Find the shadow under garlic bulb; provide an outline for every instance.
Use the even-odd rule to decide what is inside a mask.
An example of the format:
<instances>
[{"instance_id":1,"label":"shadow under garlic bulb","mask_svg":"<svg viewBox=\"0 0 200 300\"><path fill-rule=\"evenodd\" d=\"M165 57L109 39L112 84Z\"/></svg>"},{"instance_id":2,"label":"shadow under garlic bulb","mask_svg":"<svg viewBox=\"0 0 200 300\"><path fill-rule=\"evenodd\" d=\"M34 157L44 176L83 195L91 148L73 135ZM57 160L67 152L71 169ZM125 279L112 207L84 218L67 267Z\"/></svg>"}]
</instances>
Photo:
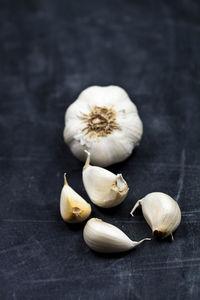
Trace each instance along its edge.
<instances>
[{"instance_id":1,"label":"shadow under garlic bulb","mask_svg":"<svg viewBox=\"0 0 200 300\"><path fill-rule=\"evenodd\" d=\"M124 160L131 155L132 151L139 143L141 139L143 131L143 126L136 107L129 97L125 90L117 86L108 86L104 87L96 86L91 86L83 91L79 96L77 100L69 106L66 112L65 117L64 140L69 146L73 154L82 161L84 161L86 157L84 150L88 150L91 154L91 162L95 165L104 167Z\"/></svg>"}]
</instances>

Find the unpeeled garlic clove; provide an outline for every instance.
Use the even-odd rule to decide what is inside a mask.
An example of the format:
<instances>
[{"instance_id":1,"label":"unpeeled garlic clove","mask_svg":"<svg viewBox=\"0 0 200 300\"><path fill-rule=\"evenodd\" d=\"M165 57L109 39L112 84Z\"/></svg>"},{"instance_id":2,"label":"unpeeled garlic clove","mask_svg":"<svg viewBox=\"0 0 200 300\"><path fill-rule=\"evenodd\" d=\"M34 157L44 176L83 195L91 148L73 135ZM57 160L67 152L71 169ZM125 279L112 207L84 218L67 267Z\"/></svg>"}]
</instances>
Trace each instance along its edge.
<instances>
[{"instance_id":1,"label":"unpeeled garlic clove","mask_svg":"<svg viewBox=\"0 0 200 300\"><path fill-rule=\"evenodd\" d=\"M68 185L66 178L66 174L64 174L64 185L61 192L60 201L60 212L62 217L64 221L71 223L79 223L87 219L91 212L91 207L89 203L88 203L77 193Z\"/></svg>"},{"instance_id":2,"label":"unpeeled garlic clove","mask_svg":"<svg viewBox=\"0 0 200 300\"><path fill-rule=\"evenodd\" d=\"M141 240L137 242L136 241L132 241L125 233L115 226L96 218L91 218L86 224L84 228L83 234L84 240L88 247L95 251L103 253L111 253L122 252L130 250L136 247L144 241L147 240L151 240L150 238L146 238Z\"/></svg>"},{"instance_id":3,"label":"unpeeled garlic clove","mask_svg":"<svg viewBox=\"0 0 200 300\"><path fill-rule=\"evenodd\" d=\"M172 239L173 239L172 233L176 230L180 223L181 219L181 212L178 203L172 198L168 195L163 193L158 192L154 192L147 195L142 199L137 201L130 214L133 216L135 210L140 204L141 206L144 217L151 228L153 236L165 238L171 235Z\"/></svg>"},{"instance_id":4,"label":"unpeeled garlic clove","mask_svg":"<svg viewBox=\"0 0 200 300\"><path fill-rule=\"evenodd\" d=\"M102 207L107 208L113 207L118 205L124 200L127 195L129 189L127 184L125 180L123 179L122 174L115 175L115 174L103 168L95 166L90 166L90 153L85 150L87 157L85 165L83 168L82 176L85 189L91 201L98 206Z\"/></svg>"}]
</instances>

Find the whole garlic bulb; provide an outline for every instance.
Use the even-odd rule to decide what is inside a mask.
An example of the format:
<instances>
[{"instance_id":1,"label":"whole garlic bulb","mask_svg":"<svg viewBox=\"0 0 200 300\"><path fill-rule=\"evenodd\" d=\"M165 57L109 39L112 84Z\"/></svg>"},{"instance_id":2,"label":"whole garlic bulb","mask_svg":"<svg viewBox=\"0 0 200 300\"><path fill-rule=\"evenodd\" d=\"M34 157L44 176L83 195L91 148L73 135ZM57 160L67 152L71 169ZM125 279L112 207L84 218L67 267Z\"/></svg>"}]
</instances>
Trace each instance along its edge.
<instances>
[{"instance_id":1,"label":"whole garlic bulb","mask_svg":"<svg viewBox=\"0 0 200 300\"><path fill-rule=\"evenodd\" d=\"M164 238L167 238L170 234L173 240L173 236L172 233L176 230L180 223L181 219L181 212L178 203L172 198L168 195L160 192L154 192L147 195L142 199L137 201L131 212L132 217L133 213L138 206L141 205L144 217L151 228L153 236Z\"/></svg>"},{"instance_id":2,"label":"whole garlic bulb","mask_svg":"<svg viewBox=\"0 0 200 300\"><path fill-rule=\"evenodd\" d=\"M115 226L96 218L91 218L86 224L84 228L83 234L84 240L88 247L95 251L103 253L111 253L122 252L130 250L136 247L144 241L147 240L151 240L150 238L146 238L137 242L136 241L132 241L125 233Z\"/></svg>"},{"instance_id":3,"label":"whole garlic bulb","mask_svg":"<svg viewBox=\"0 0 200 300\"><path fill-rule=\"evenodd\" d=\"M88 203L77 193L68 185L66 178L66 174L64 174L64 185L61 192L60 201L60 212L63 219L65 221L69 223L79 223L87 219L91 212L91 207L89 203Z\"/></svg>"},{"instance_id":4,"label":"whole garlic bulb","mask_svg":"<svg viewBox=\"0 0 200 300\"><path fill-rule=\"evenodd\" d=\"M133 149L138 145L143 133L143 126L136 107L129 97L125 90L117 86L108 86L104 87L96 86L91 86L83 91L79 96L77 100L69 106L66 112L65 117L64 140L69 146L73 154L82 161L86 160L84 150L90 151L91 155L91 162L96 165L101 166L107 166L124 160L131 155Z\"/></svg>"},{"instance_id":5,"label":"whole garlic bulb","mask_svg":"<svg viewBox=\"0 0 200 300\"><path fill-rule=\"evenodd\" d=\"M88 156L82 173L83 183L87 193L91 201L98 206L105 208L113 207L118 205L124 200L128 193L129 188L125 180L123 179L122 174L115 174L103 168L95 166L90 166L90 153L86 150Z\"/></svg>"}]
</instances>

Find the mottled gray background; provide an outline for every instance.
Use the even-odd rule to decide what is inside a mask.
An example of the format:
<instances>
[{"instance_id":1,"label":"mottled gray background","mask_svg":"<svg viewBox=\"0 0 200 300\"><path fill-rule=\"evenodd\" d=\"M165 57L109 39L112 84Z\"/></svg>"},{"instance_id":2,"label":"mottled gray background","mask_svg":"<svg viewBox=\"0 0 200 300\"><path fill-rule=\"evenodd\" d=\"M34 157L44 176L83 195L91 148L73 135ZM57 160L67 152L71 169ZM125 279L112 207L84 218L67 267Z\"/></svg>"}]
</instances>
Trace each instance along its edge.
<instances>
[{"instance_id":1,"label":"mottled gray background","mask_svg":"<svg viewBox=\"0 0 200 300\"><path fill-rule=\"evenodd\" d=\"M200 49L200 2L195 0L185 1L104 0L98 1L55 1L51 0L11 1L0 1L0 207L0 299L109 299L170 299L199 299L200 269L200 220L200 83L199 79L200 71L199 59ZM73 102L83 89L94 84L103 85L116 84L125 88L138 107L144 126L144 135L140 147L136 149L130 159L121 164L113 166L109 170L122 173L130 186L130 192L125 202L117 208L106 211L93 206L93 215L117 225L133 239L138 240L152 234L139 209L133 219L128 215L136 200L153 191L164 191L177 199L182 211L182 222L176 233L174 242L154 240L127 254L113 255L98 255L89 250L82 240L82 226L68 226L61 219L59 213L59 196L63 183L63 172L67 171L69 183L88 200L81 181L82 164L73 157L63 141L64 112L68 105Z\"/></svg>"}]
</instances>

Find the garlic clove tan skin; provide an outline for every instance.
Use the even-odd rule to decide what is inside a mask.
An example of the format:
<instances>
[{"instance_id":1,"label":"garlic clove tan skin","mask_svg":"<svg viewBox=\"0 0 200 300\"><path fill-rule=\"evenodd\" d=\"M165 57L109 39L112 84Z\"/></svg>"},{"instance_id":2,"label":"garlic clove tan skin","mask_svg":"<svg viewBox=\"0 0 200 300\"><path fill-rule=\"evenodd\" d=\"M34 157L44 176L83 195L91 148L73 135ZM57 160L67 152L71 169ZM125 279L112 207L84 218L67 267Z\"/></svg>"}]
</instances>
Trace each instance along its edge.
<instances>
[{"instance_id":1,"label":"garlic clove tan skin","mask_svg":"<svg viewBox=\"0 0 200 300\"><path fill-rule=\"evenodd\" d=\"M83 161L85 160L84 150L89 150L91 154L91 160L92 164L103 167L105 167L124 160L131 155L132 151L139 143L142 137L143 131L143 125L135 105L131 100L125 90L117 86L110 85L112 86L91 86L82 91L77 100L70 105L66 111L65 116L64 140L69 147L74 156Z\"/></svg>"},{"instance_id":2,"label":"garlic clove tan skin","mask_svg":"<svg viewBox=\"0 0 200 300\"><path fill-rule=\"evenodd\" d=\"M97 252L104 253L114 253L127 251L132 249L136 247L146 240L151 240L150 238L146 238L141 240L137 242L136 241L132 241L125 233L115 226L96 218L91 218L86 224L84 228L83 234L84 240L88 247Z\"/></svg>"},{"instance_id":3,"label":"garlic clove tan skin","mask_svg":"<svg viewBox=\"0 0 200 300\"><path fill-rule=\"evenodd\" d=\"M65 221L69 223L79 223L83 221L88 218L91 212L91 207L89 203L88 203L77 193L68 185L66 178L66 174L64 174L64 185L61 192L60 201L60 212L63 219Z\"/></svg>"},{"instance_id":4,"label":"garlic clove tan skin","mask_svg":"<svg viewBox=\"0 0 200 300\"><path fill-rule=\"evenodd\" d=\"M181 221L181 212L178 203L172 198L168 195L163 193L158 192L154 192L147 195L142 199L137 201L130 214L133 216L133 214L137 207L141 205L144 218L145 218L149 226L151 227L153 236L157 237L161 237L163 239L171 235L172 240L174 239L172 233L176 230L179 225Z\"/></svg>"},{"instance_id":5,"label":"garlic clove tan skin","mask_svg":"<svg viewBox=\"0 0 200 300\"><path fill-rule=\"evenodd\" d=\"M89 197L92 202L98 206L105 208L110 208L118 205L123 202L127 194L129 189L127 183L123 178L121 174L115 174L103 168L95 166L90 166L90 153L85 150L87 154L87 159L83 169L82 175L84 186Z\"/></svg>"}]
</instances>

